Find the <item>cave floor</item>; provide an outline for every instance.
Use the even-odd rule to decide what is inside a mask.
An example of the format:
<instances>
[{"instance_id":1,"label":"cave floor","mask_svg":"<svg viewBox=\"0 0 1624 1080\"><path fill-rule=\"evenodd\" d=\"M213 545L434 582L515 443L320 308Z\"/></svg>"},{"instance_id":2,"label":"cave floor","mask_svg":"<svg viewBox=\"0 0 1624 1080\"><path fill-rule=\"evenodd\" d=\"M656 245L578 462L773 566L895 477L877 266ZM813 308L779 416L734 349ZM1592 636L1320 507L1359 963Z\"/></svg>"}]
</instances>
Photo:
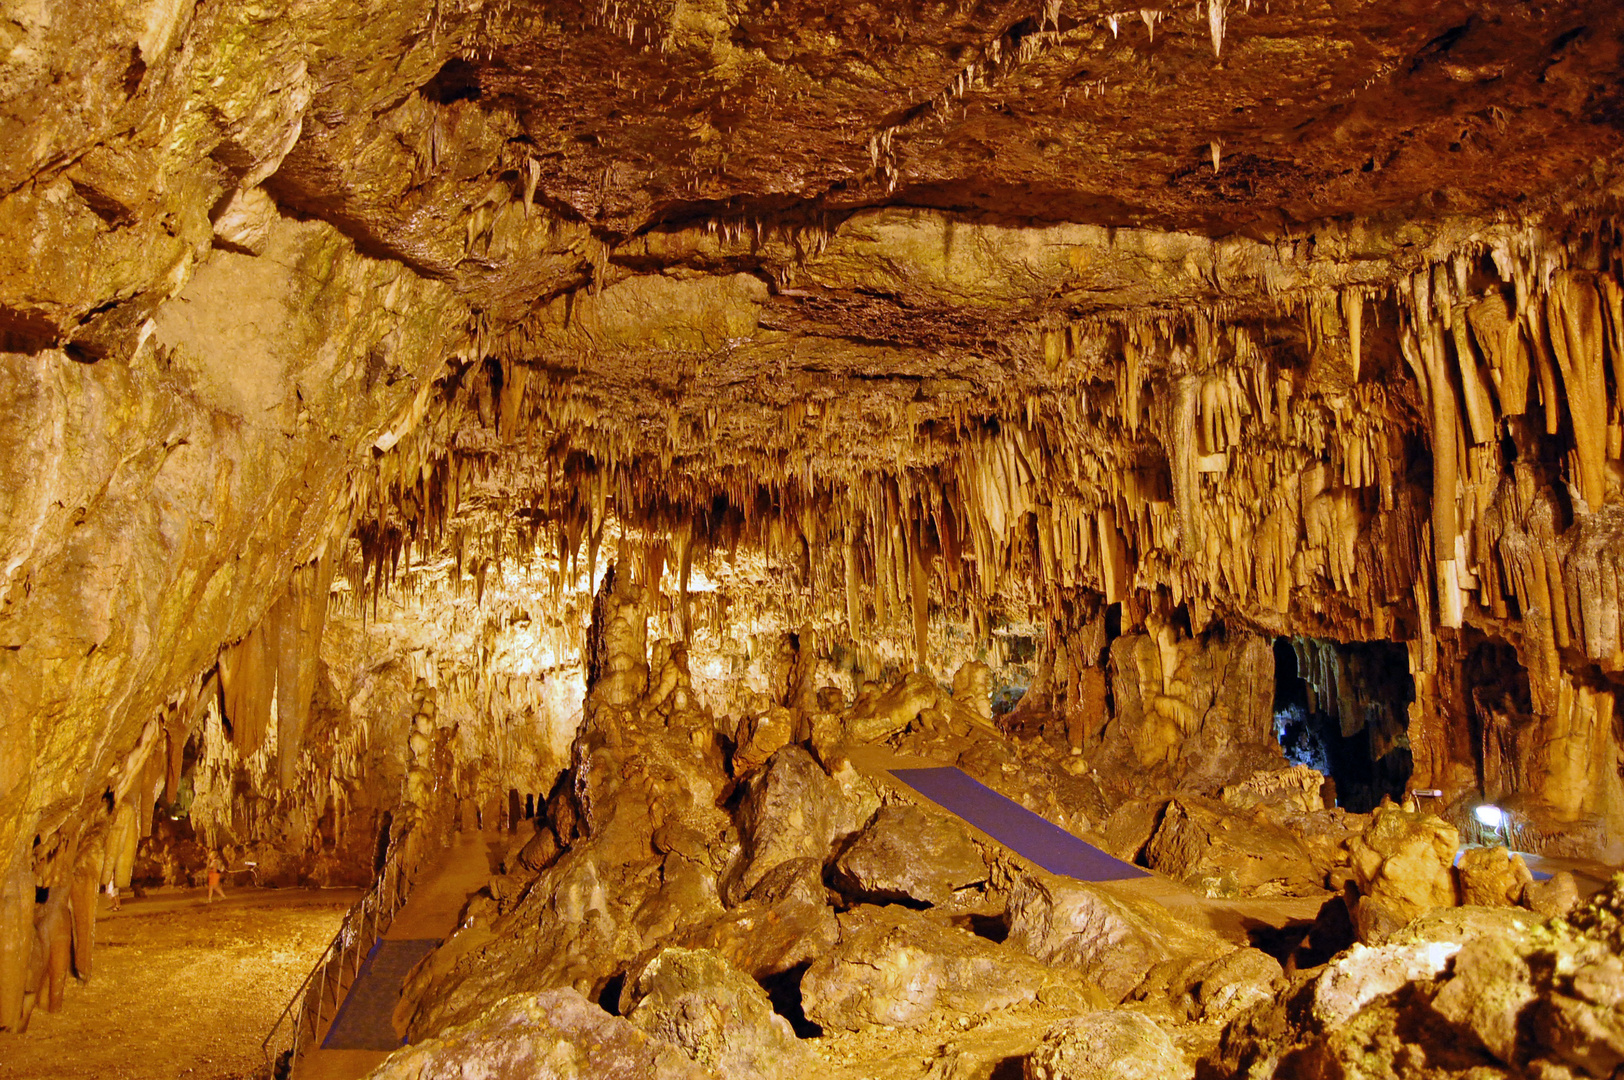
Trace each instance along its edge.
<instances>
[{"instance_id":1,"label":"cave floor","mask_svg":"<svg viewBox=\"0 0 1624 1080\"><path fill-rule=\"evenodd\" d=\"M55 1015L38 1008L25 1035L0 1034L0 1080L175 1080L216 1080L251 1076L263 1063L259 1043L339 927L345 911L363 894L360 890L231 889L226 900L205 905L203 889L159 892L142 899L127 899L117 914L100 905L92 980L69 983L65 1008Z\"/></svg>"}]
</instances>

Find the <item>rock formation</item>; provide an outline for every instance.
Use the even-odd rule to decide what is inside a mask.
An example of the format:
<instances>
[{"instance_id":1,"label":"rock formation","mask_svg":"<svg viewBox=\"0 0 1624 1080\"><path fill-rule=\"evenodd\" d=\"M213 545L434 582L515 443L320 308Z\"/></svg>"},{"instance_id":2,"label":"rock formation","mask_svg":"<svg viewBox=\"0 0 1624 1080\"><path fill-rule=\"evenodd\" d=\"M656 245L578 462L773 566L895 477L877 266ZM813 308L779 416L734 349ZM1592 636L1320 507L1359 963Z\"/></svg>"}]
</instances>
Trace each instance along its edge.
<instances>
[{"instance_id":1,"label":"rock formation","mask_svg":"<svg viewBox=\"0 0 1624 1080\"><path fill-rule=\"evenodd\" d=\"M1376 1046L1395 1070L1428 1049L1390 1050L1436 1014L1475 1038L1427 1067L1604 1075L1623 1060L1609 989L1616 948L1573 875L1536 880L1523 856L1613 863L1624 857L1624 628L1624 90L1624 13L1614 1L1202 5L1118 10L1086 0L966 5L528 0L312 1L289 9L152 0L104 12L50 0L0 16L0 882L0 1029L17 1032L92 975L98 890L192 884L213 852L263 884L366 884L392 841L422 857L454 829L508 830L514 844L462 927L410 980L400 1013L416 1043L384 1075L454 1075L465 1059L563 1075L770 1075L774 1059L903 1073L872 1026L896 1025L937 1075L1097 1075L1102 1045L1136 1069L1336 1067ZM1059 880L888 783L882 763L949 764L1071 833L1176 883L1189 911L1109 884ZM1271 960L1187 914L1278 897L1322 902L1321 918ZM1468 1001L1480 982L1544 1026L1534 1043ZM1494 947L1448 924L1514 928Z\"/></svg>"}]
</instances>

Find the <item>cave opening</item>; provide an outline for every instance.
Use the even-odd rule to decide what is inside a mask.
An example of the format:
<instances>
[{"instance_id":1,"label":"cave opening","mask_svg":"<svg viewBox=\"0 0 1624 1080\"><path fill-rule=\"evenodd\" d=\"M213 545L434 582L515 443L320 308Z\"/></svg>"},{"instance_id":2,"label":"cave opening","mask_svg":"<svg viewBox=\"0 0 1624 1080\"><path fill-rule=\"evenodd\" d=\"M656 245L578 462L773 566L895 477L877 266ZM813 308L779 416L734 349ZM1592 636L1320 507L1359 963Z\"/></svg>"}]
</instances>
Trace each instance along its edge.
<instances>
[{"instance_id":1,"label":"cave opening","mask_svg":"<svg viewBox=\"0 0 1624 1080\"><path fill-rule=\"evenodd\" d=\"M793 966L779 973L763 976L759 981L768 996L774 1012L788 1022L798 1038L814 1038L823 1035L823 1027L806 1016L802 998L802 979L811 963L805 962Z\"/></svg>"},{"instance_id":2,"label":"cave opening","mask_svg":"<svg viewBox=\"0 0 1624 1080\"><path fill-rule=\"evenodd\" d=\"M1277 740L1289 760L1319 770L1331 783L1329 793L1337 805L1353 812L1370 812L1386 798L1401 802L1414 765L1408 741L1408 706L1414 699L1414 686L1404 645L1390 642L1342 643L1301 636L1274 639L1275 677L1274 727Z\"/></svg>"}]
</instances>

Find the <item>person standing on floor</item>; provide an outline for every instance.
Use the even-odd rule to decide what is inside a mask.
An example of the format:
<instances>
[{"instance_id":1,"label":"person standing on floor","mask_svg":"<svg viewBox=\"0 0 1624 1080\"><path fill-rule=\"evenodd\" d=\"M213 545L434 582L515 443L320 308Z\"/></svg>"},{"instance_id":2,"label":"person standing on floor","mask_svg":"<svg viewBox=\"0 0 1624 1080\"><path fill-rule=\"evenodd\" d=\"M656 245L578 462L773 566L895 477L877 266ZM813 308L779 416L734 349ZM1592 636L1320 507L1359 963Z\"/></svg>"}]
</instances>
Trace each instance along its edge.
<instances>
[{"instance_id":1,"label":"person standing on floor","mask_svg":"<svg viewBox=\"0 0 1624 1080\"><path fill-rule=\"evenodd\" d=\"M224 869L224 863L218 851L211 848L207 863L207 880L208 890L205 902L211 903L216 893L224 900L225 894L221 885L221 876Z\"/></svg>"}]
</instances>

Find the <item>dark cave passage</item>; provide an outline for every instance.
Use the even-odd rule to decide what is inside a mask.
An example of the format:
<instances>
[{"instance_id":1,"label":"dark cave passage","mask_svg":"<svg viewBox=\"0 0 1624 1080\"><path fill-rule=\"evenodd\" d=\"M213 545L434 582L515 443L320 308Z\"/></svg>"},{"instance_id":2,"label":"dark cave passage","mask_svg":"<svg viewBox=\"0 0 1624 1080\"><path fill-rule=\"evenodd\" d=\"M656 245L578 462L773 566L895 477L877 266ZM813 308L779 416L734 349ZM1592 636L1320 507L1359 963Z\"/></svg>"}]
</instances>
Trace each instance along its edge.
<instances>
[{"instance_id":1,"label":"dark cave passage","mask_svg":"<svg viewBox=\"0 0 1624 1080\"><path fill-rule=\"evenodd\" d=\"M1275 640L1275 734L1289 760L1315 768L1333 781L1338 805L1353 812L1369 812L1386 797L1401 802L1411 773L1412 760L1407 738L1407 709L1415 694L1404 645L1387 642L1342 644L1319 639L1282 637Z\"/></svg>"}]
</instances>

